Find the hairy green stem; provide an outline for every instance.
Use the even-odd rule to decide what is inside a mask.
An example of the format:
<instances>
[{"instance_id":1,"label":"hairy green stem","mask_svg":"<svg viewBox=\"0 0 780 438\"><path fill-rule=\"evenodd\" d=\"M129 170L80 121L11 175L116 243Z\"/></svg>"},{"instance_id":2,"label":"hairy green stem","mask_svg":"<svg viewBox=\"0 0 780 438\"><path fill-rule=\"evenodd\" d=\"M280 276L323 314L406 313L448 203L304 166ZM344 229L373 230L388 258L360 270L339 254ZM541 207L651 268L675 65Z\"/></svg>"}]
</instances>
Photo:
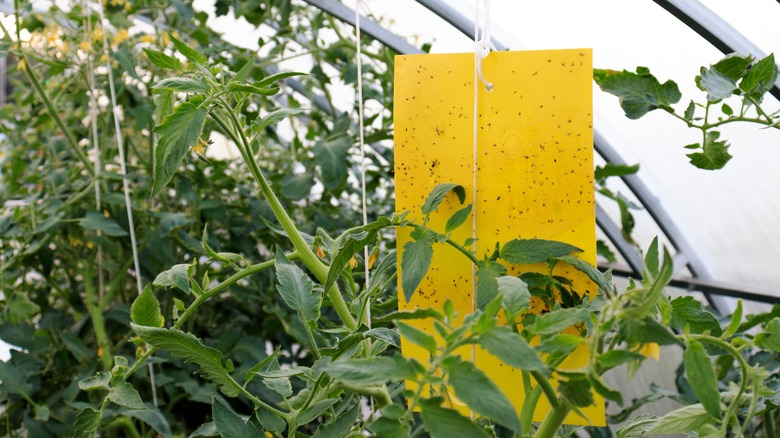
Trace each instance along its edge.
<instances>
[{"instance_id":1,"label":"hairy green stem","mask_svg":"<svg viewBox=\"0 0 780 438\"><path fill-rule=\"evenodd\" d=\"M99 348L98 355L104 370L108 371L112 369L113 365L113 359L111 351L112 348L106 334L105 323L102 312L102 304L96 292L92 283L92 272L88 269L84 269L84 273L85 303L92 322L97 344Z\"/></svg>"},{"instance_id":2,"label":"hairy green stem","mask_svg":"<svg viewBox=\"0 0 780 438\"><path fill-rule=\"evenodd\" d=\"M301 261L323 285L327 280L329 268L316 255L312 249L306 242L277 197L264 175L260 170L253 157L250 145L239 120L224 100L220 100L220 104L230 118L235 130L230 129L214 112L209 112L212 117L228 134L242 152L242 156L264 195L278 221L287 234L290 241L299 255ZM355 330L358 326L343 298L337 284L335 283L328 289L327 294L334 308L344 324L351 330Z\"/></svg>"},{"instance_id":3,"label":"hairy green stem","mask_svg":"<svg viewBox=\"0 0 780 438\"><path fill-rule=\"evenodd\" d=\"M548 413L544 420L541 424L539 428L533 436L535 438L553 438L560 429L563 423L570 410L566 403L561 400L557 400L557 402Z\"/></svg>"},{"instance_id":4,"label":"hairy green stem","mask_svg":"<svg viewBox=\"0 0 780 438\"><path fill-rule=\"evenodd\" d=\"M120 428L124 429L130 438L141 438L142 436L138 431L135 425L131 419L127 417L121 416L123 417L118 417L106 425L107 429Z\"/></svg>"},{"instance_id":5,"label":"hairy green stem","mask_svg":"<svg viewBox=\"0 0 780 438\"><path fill-rule=\"evenodd\" d=\"M377 387L369 387L353 385L342 382L337 382L335 387L362 394L373 398L378 402L379 407L383 407L392 404L392 400L388 391L385 386Z\"/></svg>"},{"instance_id":6,"label":"hairy green stem","mask_svg":"<svg viewBox=\"0 0 780 438\"><path fill-rule=\"evenodd\" d=\"M763 414L763 418L764 428L766 437L772 437L777 436L777 433L774 418L774 410L769 410Z\"/></svg>"},{"instance_id":7,"label":"hairy green stem","mask_svg":"<svg viewBox=\"0 0 780 438\"><path fill-rule=\"evenodd\" d=\"M466 256L469 260L478 265L479 261L473 253L461 245L449 238L446 238L445 242ZM431 229L426 226L410 222L409 221L408 225L414 228L419 229L427 230L435 233L437 232Z\"/></svg>"}]
</instances>

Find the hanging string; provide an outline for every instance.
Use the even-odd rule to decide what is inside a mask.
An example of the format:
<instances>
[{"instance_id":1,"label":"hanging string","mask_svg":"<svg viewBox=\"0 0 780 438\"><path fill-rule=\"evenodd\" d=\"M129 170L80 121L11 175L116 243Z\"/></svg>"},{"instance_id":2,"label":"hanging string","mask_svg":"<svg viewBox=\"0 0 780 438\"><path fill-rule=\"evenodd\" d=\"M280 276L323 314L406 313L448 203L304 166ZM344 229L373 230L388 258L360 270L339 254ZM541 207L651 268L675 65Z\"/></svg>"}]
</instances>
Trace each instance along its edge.
<instances>
[{"instance_id":1,"label":"hanging string","mask_svg":"<svg viewBox=\"0 0 780 438\"><path fill-rule=\"evenodd\" d=\"M102 165L99 144L98 123L99 111L97 101L97 87L93 59L90 53L88 56L89 82L89 114L92 133L93 153L95 157L94 166L96 176L99 176L102 171ZM97 249L98 291L99 302L102 303L104 290L104 276L102 258L102 244L98 244ZM94 186L96 205L96 210L102 212L102 201L100 179L96 177ZM88 41L92 41L92 25L91 14L86 13L85 37ZM89 11L86 0L83 3L83 10ZM97 230L97 235L101 236L101 232Z\"/></svg>"},{"instance_id":2,"label":"hanging string","mask_svg":"<svg viewBox=\"0 0 780 438\"><path fill-rule=\"evenodd\" d=\"M489 17L491 0L483 0L483 5L485 12L482 24L482 33L480 37L479 32L479 0L477 0L476 7L477 9L475 23L475 51L476 65L475 69L480 80L488 92L493 90L493 84L485 79L482 68L482 62L489 54L492 49L493 52L497 50L491 39L490 30L490 22Z\"/></svg>"},{"instance_id":3,"label":"hanging string","mask_svg":"<svg viewBox=\"0 0 780 438\"><path fill-rule=\"evenodd\" d=\"M127 176L126 159L124 145L124 140L120 123L121 107L117 105L116 93L108 41L107 33L103 30L103 50L106 61L106 66L109 83L110 100L114 122L115 136L120 158L120 169L122 177L124 197L127 215L130 238L136 278L137 294L142 294L142 283L140 265L135 232L129 183ZM157 396L154 372L151 363L148 366L151 385L152 398L154 406L157 406ZM106 21L101 1L96 3L101 25L105 28Z\"/></svg>"},{"instance_id":4,"label":"hanging string","mask_svg":"<svg viewBox=\"0 0 780 438\"><path fill-rule=\"evenodd\" d=\"M356 0L355 11L356 47L357 92L358 119L361 177L362 222L364 226L368 224L367 213L366 176L364 133L363 98L362 81L362 58L361 43L360 12L361 0ZM369 284L369 251L368 246L364 246L364 262L365 284L366 290L368 290ZM365 321L368 327L371 327L370 299L367 298L365 309Z\"/></svg>"}]
</instances>

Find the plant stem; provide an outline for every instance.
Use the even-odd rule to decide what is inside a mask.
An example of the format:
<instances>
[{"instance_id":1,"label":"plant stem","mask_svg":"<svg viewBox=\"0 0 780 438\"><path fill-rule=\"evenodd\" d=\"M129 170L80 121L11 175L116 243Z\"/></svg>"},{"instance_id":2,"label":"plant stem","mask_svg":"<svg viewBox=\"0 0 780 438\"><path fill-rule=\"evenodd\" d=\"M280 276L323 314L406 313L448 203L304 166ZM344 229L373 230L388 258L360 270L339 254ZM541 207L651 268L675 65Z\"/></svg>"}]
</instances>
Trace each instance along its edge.
<instances>
[{"instance_id":1,"label":"plant stem","mask_svg":"<svg viewBox=\"0 0 780 438\"><path fill-rule=\"evenodd\" d=\"M119 428L123 428L127 433L130 438L140 438L142 437L136 428L134 423L127 417L118 417L106 425L106 429Z\"/></svg>"},{"instance_id":2,"label":"plant stem","mask_svg":"<svg viewBox=\"0 0 780 438\"><path fill-rule=\"evenodd\" d=\"M388 391L385 386L379 387L369 387L353 385L342 382L337 382L335 386L339 388L373 397L377 402L380 407L386 406L392 404L392 400Z\"/></svg>"},{"instance_id":3,"label":"plant stem","mask_svg":"<svg viewBox=\"0 0 780 438\"><path fill-rule=\"evenodd\" d=\"M461 245L449 238L444 241L470 259L473 263L478 265L479 261L473 253ZM437 233L424 225L420 225L409 221L408 225L412 227L430 231Z\"/></svg>"},{"instance_id":4,"label":"plant stem","mask_svg":"<svg viewBox=\"0 0 780 438\"><path fill-rule=\"evenodd\" d=\"M530 371L530 373L538 383L538 387L544 394L550 403L551 406L556 406L559 402L557 394L548 379L538 371Z\"/></svg>"},{"instance_id":5,"label":"plant stem","mask_svg":"<svg viewBox=\"0 0 780 438\"><path fill-rule=\"evenodd\" d=\"M554 437L561 427L565 418L569 412L569 407L561 400L556 400L556 403L548 413L544 420L541 424L539 428L533 436L535 438L549 438Z\"/></svg>"},{"instance_id":6,"label":"plant stem","mask_svg":"<svg viewBox=\"0 0 780 438\"><path fill-rule=\"evenodd\" d=\"M233 112L224 100L219 101L232 121L235 131L230 129L213 111L209 113L228 134L240 150L244 159L280 224L287 234L293 246L298 253L301 261L323 285L327 280L328 268L316 255L303 238L301 234L274 193L272 188L254 160L249 142L245 135L240 122ZM351 330L355 330L358 326L343 298L337 284L335 283L328 289L327 294L334 308L344 324Z\"/></svg>"},{"instance_id":7,"label":"plant stem","mask_svg":"<svg viewBox=\"0 0 780 438\"><path fill-rule=\"evenodd\" d=\"M769 410L764 413L763 420L765 433L766 437L772 437L777 436L777 434L774 419L774 410Z\"/></svg>"},{"instance_id":8,"label":"plant stem","mask_svg":"<svg viewBox=\"0 0 780 438\"><path fill-rule=\"evenodd\" d=\"M113 365L113 358L111 352L111 346L106 333L105 322L102 313L102 304L99 299L92 283L92 272L88 269L84 269L84 285L86 298L85 303L92 323L98 348L98 354L104 370L108 371L112 369Z\"/></svg>"}]
</instances>

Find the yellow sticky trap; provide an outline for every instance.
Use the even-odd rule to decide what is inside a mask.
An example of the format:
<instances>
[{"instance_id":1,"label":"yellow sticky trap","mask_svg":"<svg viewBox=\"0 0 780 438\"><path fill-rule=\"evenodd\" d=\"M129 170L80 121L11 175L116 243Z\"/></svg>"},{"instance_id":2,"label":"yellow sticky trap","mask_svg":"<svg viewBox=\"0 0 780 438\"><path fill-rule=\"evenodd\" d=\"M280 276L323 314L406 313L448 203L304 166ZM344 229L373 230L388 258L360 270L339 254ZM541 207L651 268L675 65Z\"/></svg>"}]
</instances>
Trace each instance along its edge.
<instances>
[{"instance_id":1,"label":"yellow sticky trap","mask_svg":"<svg viewBox=\"0 0 780 438\"><path fill-rule=\"evenodd\" d=\"M395 162L396 213L411 211L410 218L421 220L420 208L426 197L437 184L450 182L464 185L467 195L466 203L474 203L478 257L492 253L497 242L502 244L516 238L539 238L565 242L585 250L575 255L592 264L596 264L594 187L593 182L591 49L545 51L493 52L483 62L484 75L495 85L490 93L480 83L478 100L477 189L475 204L473 197L474 161L473 146L474 124L474 53L461 54L397 56L395 62ZM461 316L474 311L471 262L448 245L436 245L430 271L408 304L399 289L399 309L434 308L441 310L446 299L450 299ZM471 360L501 388L520 411L524 397L521 373L480 349L465 349L459 352L464 359ZM588 418L572 413L566 420L567 424L605 425L604 400L594 393L596 405L581 410ZM555 273L573 281L574 289L594 296L596 288L585 275L560 263ZM462 207L451 193L427 225L442 232L447 219ZM429 355L423 349L402 340L402 353L426 364ZM577 369L586 363L588 351L582 350L571 355L559 369ZM451 236L460 244L473 235L469 220ZM534 416L534 421L541 421L550 407L542 396ZM400 230L397 244L400 249L410 239L408 230ZM430 323L421 321L412 324L431 334L435 333ZM524 271L547 269L541 265L522 267ZM516 276L523 271L513 265L508 271ZM541 311L541 302L534 301L534 311Z\"/></svg>"}]
</instances>

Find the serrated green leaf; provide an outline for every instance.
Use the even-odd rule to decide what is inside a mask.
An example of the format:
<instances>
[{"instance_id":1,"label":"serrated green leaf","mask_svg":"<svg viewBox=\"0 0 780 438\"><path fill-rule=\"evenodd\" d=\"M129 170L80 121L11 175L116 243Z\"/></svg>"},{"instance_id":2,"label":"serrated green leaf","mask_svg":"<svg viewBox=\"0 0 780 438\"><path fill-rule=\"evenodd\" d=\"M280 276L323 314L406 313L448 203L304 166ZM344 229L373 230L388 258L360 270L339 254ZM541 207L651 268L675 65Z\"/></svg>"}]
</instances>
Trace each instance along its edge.
<instances>
[{"instance_id":1,"label":"serrated green leaf","mask_svg":"<svg viewBox=\"0 0 780 438\"><path fill-rule=\"evenodd\" d=\"M517 369L527 371L538 371L544 374L549 374L549 370L533 348L520 336L507 327L503 326L492 329L480 336L480 345L484 348L491 354L495 356L505 363Z\"/></svg>"},{"instance_id":2,"label":"serrated green leaf","mask_svg":"<svg viewBox=\"0 0 780 438\"><path fill-rule=\"evenodd\" d=\"M594 282L602 292L607 294L611 292L611 287L610 283L603 274L587 262L573 256L564 256L556 258L570 265L587 276L590 280Z\"/></svg>"},{"instance_id":3,"label":"serrated green leaf","mask_svg":"<svg viewBox=\"0 0 780 438\"><path fill-rule=\"evenodd\" d=\"M476 273L477 279L477 300L476 298L477 309L483 309L498 296L499 292L497 279L506 273L506 268L498 262L492 261L488 261L477 269Z\"/></svg>"},{"instance_id":4,"label":"serrated green leaf","mask_svg":"<svg viewBox=\"0 0 780 438\"><path fill-rule=\"evenodd\" d=\"M348 151L352 146L352 142L350 138L346 136L341 136L334 139L328 140L321 140L314 144L314 152L316 160L321 172L321 179L323 184L328 190L333 191L337 189L347 174L347 163Z\"/></svg>"},{"instance_id":5,"label":"serrated green leaf","mask_svg":"<svg viewBox=\"0 0 780 438\"><path fill-rule=\"evenodd\" d=\"M409 427L406 423L402 423L398 420L393 420L385 417L381 417L371 423L367 427L368 430L375 434L376 437L387 438L407 438L412 435Z\"/></svg>"},{"instance_id":6,"label":"serrated green leaf","mask_svg":"<svg viewBox=\"0 0 780 438\"><path fill-rule=\"evenodd\" d=\"M732 157L728 151L729 147L728 141L718 141L720 133L716 131L707 131L706 140L702 148L702 152L697 152L686 155L690 158L691 164L698 168L706 170L715 170L723 168Z\"/></svg>"},{"instance_id":7,"label":"serrated green leaf","mask_svg":"<svg viewBox=\"0 0 780 438\"><path fill-rule=\"evenodd\" d=\"M160 303L151 291L151 286L147 285L142 292L133 302L131 306L131 318L134 323L142 326L163 327L164 323L164 319L161 313Z\"/></svg>"},{"instance_id":8,"label":"serrated green leaf","mask_svg":"<svg viewBox=\"0 0 780 438\"><path fill-rule=\"evenodd\" d=\"M78 414L74 423L73 436L75 438L90 438L95 437L97 428L100 423L102 415L102 411L96 411L90 407L87 407Z\"/></svg>"},{"instance_id":9,"label":"serrated green leaf","mask_svg":"<svg viewBox=\"0 0 780 438\"><path fill-rule=\"evenodd\" d=\"M30 376L30 371L17 367L10 363L5 361L0 361L0 381L3 385L0 385L0 394L17 394L29 399L30 395L33 391L33 385L27 382Z\"/></svg>"},{"instance_id":10,"label":"serrated green leaf","mask_svg":"<svg viewBox=\"0 0 780 438\"><path fill-rule=\"evenodd\" d=\"M190 289L189 272L190 264L176 264L168 270L158 274L153 283L155 286L164 287L176 287L189 295Z\"/></svg>"},{"instance_id":11,"label":"serrated green leaf","mask_svg":"<svg viewBox=\"0 0 780 438\"><path fill-rule=\"evenodd\" d=\"M139 326L131 322L131 328L147 343L161 350L169 351L173 356L200 365L200 370L204 376L218 385L223 393L230 397L236 397L240 392L241 388L229 374L223 365L222 361L223 357L220 351L206 346L194 335L175 329L168 329Z\"/></svg>"},{"instance_id":12,"label":"serrated green leaf","mask_svg":"<svg viewBox=\"0 0 780 438\"><path fill-rule=\"evenodd\" d=\"M244 82L250 75L254 69L254 62L257 56L257 53L254 53L246 62L236 74L231 78L230 82Z\"/></svg>"},{"instance_id":13,"label":"serrated green leaf","mask_svg":"<svg viewBox=\"0 0 780 438\"><path fill-rule=\"evenodd\" d=\"M448 438L459 437L488 438L488 435L478 426L468 418L461 415L458 411L451 409L442 407L431 401L426 400L422 402L421 417L423 421L423 426L432 438Z\"/></svg>"},{"instance_id":14,"label":"serrated green leaf","mask_svg":"<svg viewBox=\"0 0 780 438\"><path fill-rule=\"evenodd\" d=\"M406 242L401 253L401 270L399 274L401 277L401 288L407 303L409 302L427 273L430 266L433 254L433 247L434 239L427 233L423 231L419 233L416 232L422 229L417 229L412 234L413 241Z\"/></svg>"},{"instance_id":15,"label":"serrated green leaf","mask_svg":"<svg viewBox=\"0 0 780 438\"><path fill-rule=\"evenodd\" d=\"M660 345L679 345L680 341L676 337L669 329L652 318L648 317L643 320L637 320L633 318L629 318L619 321L619 332L624 339L631 343L645 343L654 342Z\"/></svg>"},{"instance_id":16,"label":"serrated green leaf","mask_svg":"<svg viewBox=\"0 0 780 438\"><path fill-rule=\"evenodd\" d=\"M671 323L672 327L682 331L687 325L693 333L703 333L707 331L712 335L718 337L722 334L722 329L717 317L703 308L703 305L692 296L682 296L671 301L672 309L672 314Z\"/></svg>"},{"instance_id":17,"label":"serrated green leaf","mask_svg":"<svg viewBox=\"0 0 780 438\"><path fill-rule=\"evenodd\" d=\"M582 407L590 406L594 404L594 399L591 390L591 385L586 375L582 373L568 373L566 379L559 382L558 390L562 397L575 406Z\"/></svg>"},{"instance_id":18,"label":"serrated green leaf","mask_svg":"<svg viewBox=\"0 0 780 438\"><path fill-rule=\"evenodd\" d=\"M446 223L445 228L445 234L451 232L459 227L467 220L471 213L472 207L471 203L465 207L457 211L450 217Z\"/></svg>"},{"instance_id":19,"label":"serrated green leaf","mask_svg":"<svg viewBox=\"0 0 780 438\"><path fill-rule=\"evenodd\" d=\"M692 121L695 114L695 110L696 106L694 102L691 100L689 104L684 113L684 117L686 121Z\"/></svg>"},{"instance_id":20,"label":"serrated green leaf","mask_svg":"<svg viewBox=\"0 0 780 438\"><path fill-rule=\"evenodd\" d=\"M269 411L262 407L258 407L255 411L255 416L257 420L262 427L268 431L273 432L283 432L287 426L285 420L275 415Z\"/></svg>"},{"instance_id":21,"label":"serrated green leaf","mask_svg":"<svg viewBox=\"0 0 780 438\"><path fill-rule=\"evenodd\" d=\"M303 270L287 259L282 250L278 249L275 260L275 265L277 280L277 289L285 303L293 310L300 313L305 323L315 322L319 319L322 300L322 295L320 291L314 289L314 284L310 278L305 274Z\"/></svg>"},{"instance_id":22,"label":"serrated green leaf","mask_svg":"<svg viewBox=\"0 0 780 438\"><path fill-rule=\"evenodd\" d=\"M639 169L639 164L629 165L619 165L607 163L603 166L596 166L594 176L595 174L595 180L601 184L605 183L607 178L612 177L619 177L637 173Z\"/></svg>"},{"instance_id":23,"label":"serrated green leaf","mask_svg":"<svg viewBox=\"0 0 780 438\"><path fill-rule=\"evenodd\" d=\"M398 329L402 338L405 338L409 341L424 348L432 354L436 353L437 343L433 337L411 326L400 322L396 322L396 326Z\"/></svg>"},{"instance_id":24,"label":"serrated green leaf","mask_svg":"<svg viewBox=\"0 0 780 438\"><path fill-rule=\"evenodd\" d=\"M645 360L645 356L626 350L610 350L596 357L596 362L599 366L602 373L606 371L624 364L632 362L641 362Z\"/></svg>"},{"instance_id":25,"label":"serrated green leaf","mask_svg":"<svg viewBox=\"0 0 780 438\"><path fill-rule=\"evenodd\" d=\"M502 276L497 279L498 291L502 298L502 304L507 315L510 319L515 317L524 311L530 308L530 293L527 284L518 278L511 276Z\"/></svg>"},{"instance_id":26,"label":"serrated green leaf","mask_svg":"<svg viewBox=\"0 0 780 438\"><path fill-rule=\"evenodd\" d=\"M119 382L112 388L107 396L107 399L116 404L131 409L145 409L146 407L137 391L127 382Z\"/></svg>"},{"instance_id":27,"label":"serrated green leaf","mask_svg":"<svg viewBox=\"0 0 780 438\"><path fill-rule=\"evenodd\" d=\"M658 237L656 236L651 243L648 249L644 259L644 268L646 271L643 275L643 277L646 277L647 281L653 281L653 279L657 278L659 274L659 269L660 267L659 262Z\"/></svg>"},{"instance_id":28,"label":"serrated green leaf","mask_svg":"<svg viewBox=\"0 0 780 438\"><path fill-rule=\"evenodd\" d=\"M274 378L266 378L262 380L263 385L272 391L280 395L285 398L289 398L293 393L290 379L286 377L276 377Z\"/></svg>"},{"instance_id":29,"label":"serrated green leaf","mask_svg":"<svg viewBox=\"0 0 780 438\"><path fill-rule=\"evenodd\" d=\"M745 57L735 53L733 53L722 59L712 66L713 69L735 82L742 78L746 72L748 66L753 62L753 57L749 55Z\"/></svg>"},{"instance_id":30,"label":"serrated green leaf","mask_svg":"<svg viewBox=\"0 0 780 438\"><path fill-rule=\"evenodd\" d=\"M383 229L391 225L391 221L385 217L379 217L376 221L355 229L347 235L341 237L343 240L335 255L330 265L327 278L324 286L324 290L328 290L344 271L347 265L354 255L358 253L366 246L376 241L379 232Z\"/></svg>"},{"instance_id":31,"label":"serrated green leaf","mask_svg":"<svg viewBox=\"0 0 780 438\"><path fill-rule=\"evenodd\" d=\"M541 239L513 239L505 244L500 252L500 257L510 263L515 264L531 264L535 263L546 262L549 257L561 257L569 254L573 252L581 252L582 250L566 243Z\"/></svg>"},{"instance_id":32,"label":"serrated green leaf","mask_svg":"<svg viewBox=\"0 0 780 438\"><path fill-rule=\"evenodd\" d=\"M159 433L159 435L165 438L171 438L172 435L168 421L164 415L156 408L147 408L143 409L123 409L120 411L122 415L138 419L146 423Z\"/></svg>"},{"instance_id":33,"label":"serrated green leaf","mask_svg":"<svg viewBox=\"0 0 780 438\"><path fill-rule=\"evenodd\" d=\"M397 381L416 378L416 374L413 366L400 356L395 356L394 360L388 357L381 357L354 359L332 362L326 365L324 369L331 376L336 379L352 385L372 385L381 384L391 381Z\"/></svg>"},{"instance_id":34,"label":"serrated green leaf","mask_svg":"<svg viewBox=\"0 0 780 438\"><path fill-rule=\"evenodd\" d=\"M585 308L568 308L566 309L560 309L544 314L536 320L535 324L527 329L533 333L542 335L549 334L556 334L573 325L579 324L590 319L590 311Z\"/></svg>"},{"instance_id":35,"label":"serrated green leaf","mask_svg":"<svg viewBox=\"0 0 780 438\"><path fill-rule=\"evenodd\" d=\"M618 97L622 108L629 119L637 119L643 116L648 112L660 108L669 108L680 100L681 94L676 83L670 80L662 84L644 67L638 67L636 72L594 69L594 79L601 89Z\"/></svg>"},{"instance_id":36,"label":"serrated green leaf","mask_svg":"<svg viewBox=\"0 0 780 438\"><path fill-rule=\"evenodd\" d=\"M80 381L78 385L80 389L86 391L98 389L110 389L110 384L112 377L111 373L105 372L100 371L94 376L89 377Z\"/></svg>"},{"instance_id":37,"label":"serrated green leaf","mask_svg":"<svg viewBox=\"0 0 780 438\"><path fill-rule=\"evenodd\" d=\"M201 93L211 91L211 86L206 82L199 79L183 77L171 77L160 80L151 87L157 90L170 90L178 92L195 93Z\"/></svg>"},{"instance_id":38,"label":"serrated green leaf","mask_svg":"<svg viewBox=\"0 0 780 438\"><path fill-rule=\"evenodd\" d=\"M646 429L647 436L667 434L682 434L697 430L703 425L711 421L711 418L701 404L693 404L681 408L671 412L663 417L656 419L652 425Z\"/></svg>"},{"instance_id":39,"label":"serrated green leaf","mask_svg":"<svg viewBox=\"0 0 780 438\"><path fill-rule=\"evenodd\" d=\"M272 84L277 81L296 76L307 76L307 73L297 72L281 72L274 74L270 75L255 83L256 86L261 87L266 87Z\"/></svg>"},{"instance_id":40,"label":"serrated green leaf","mask_svg":"<svg viewBox=\"0 0 780 438\"><path fill-rule=\"evenodd\" d=\"M764 94L772 88L777 80L778 76L778 69L774 59L774 54L771 54L760 60L748 70L744 77L739 84L740 89L747 95L755 100L760 101Z\"/></svg>"},{"instance_id":41,"label":"serrated green leaf","mask_svg":"<svg viewBox=\"0 0 780 438\"><path fill-rule=\"evenodd\" d=\"M212 400L212 414L216 428L220 435L224 438L258 438L264 436L263 431L254 426L254 424L246 421L233 411L233 409L219 398L215 396Z\"/></svg>"},{"instance_id":42,"label":"serrated green leaf","mask_svg":"<svg viewBox=\"0 0 780 438\"><path fill-rule=\"evenodd\" d=\"M755 341L758 346L767 350L775 352L780 352L780 318L775 317L764 326L764 331L756 336Z\"/></svg>"},{"instance_id":43,"label":"serrated green leaf","mask_svg":"<svg viewBox=\"0 0 780 438\"><path fill-rule=\"evenodd\" d=\"M617 402L621 407L623 404L623 399L622 394L618 391L613 389L608 386L597 376L593 375L589 375L589 383L597 393L601 395L605 398Z\"/></svg>"},{"instance_id":44,"label":"serrated green leaf","mask_svg":"<svg viewBox=\"0 0 780 438\"><path fill-rule=\"evenodd\" d=\"M741 299L737 301L737 306L731 317L729 325L721 337L728 338L735 334L739 328L742 320L743 310L742 301Z\"/></svg>"},{"instance_id":45,"label":"serrated green leaf","mask_svg":"<svg viewBox=\"0 0 780 438\"><path fill-rule=\"evenodd\" d=\"M238 83L229 83L227 89L231 92L237 92L255 94L263 96L270 96L275 94L279 92L279 87L260 87L254 84Z\"/></svg>"},{"instance_id":46,"label":"serrated green leaf","mask_svg":"<svg viewBox=\"0 0 780 438\"><path fill-rule=\"evenodd\" d=\"M272 111L262 118L257 118L253 124L253 128L259 131L272 124L275 124L290 116L296 115L305 112L306 108L283 108Z\"/></svg>"},{"instance_id":47,"label":"serrated green leaf","mask_svg":"<svg viewBox=\"0 0 780 438\"><path fill-rule=\"evenodd\" d=\"M186 44L169 33L168 36L173 44L176 50L190 60L200 64L204 64L207 58L201 54L197 51Z\"/></svg>"},{"instance_id":48,"label":"serrated green leaf","mask_svg":"<svg viewBox=\"0 0 780 438\"><path fill-rule=\"evenodd\" d=\"M733 80L714 69L709 69L702 67L698 78L698 82L701 88L707 92L707 99L711 102L717 102L732 95L737 89L737 85Z\"/></svg>"},{"instance_id":49,"label":"serrated green leaf","mask_svg":"<svg viewBox=\"0 0 780 438\"><path fill-rule=\"evenodd\" d=\"M364 335L373 339L381 341L386 343L400 348L400 336L398 332L392 329L379 327L366 331Z\"/></svg>"},{"instance_id":50,"label":"serrated green leaf","mask_svg":"<svg viewBox=\"0 0 780 438\"><path fill-rule=\"evenodd\" d=\"M519 434L521 433L520 423L515 409L511 402L496 384L470 362L466 362L458 357L450 357L443 362L443 367L447 373L447 383L451 385L457 397L476 412L489 418L501 425Z\"/></svg>"},{"instance_id":51,"label":"serrated green leaf","mask_svg":"<svg viewBox=\"0 0 780 438\"><path fill-rule=\"evenodd\" d=\"M79 225L83 228L90 230L99 231L109 236L126 236L128 233L122 228L119 225L115 220L104 216L101 212L95 211L88 211L85 216L79 220Z\"/></svg>"},{"instance_id":52,"label":"serrated green leaf","mask_svg":"<svg viewBox=\"0 0 780 438\"><path fill-rule=\"evenodd\" d=\"M319 427L313 436L313 438L344 438L352 428L360 412L360 403L356 403L352 408L342 414L337 418L325 425ZM390 405L394 407L398 405Z\"/></svg>"},{"instance_id":53,"label":"serrated green leaf","mask_svg":"<svg viewBox=\"0 0 780 438\"><path fill-rule=\"evenodd\" d=\"M208 110L200 106L201 100L199 95L181 104L175 109L173 113L164 118L162 123L154 128L154 132L159 135L155 153L155 170L153 187L151 196L154 196L168 184L173 177L179 165L191 148L197 144L200 135L204 127Z\"/></svg>"},{"instance_id":54,"label":"serrated green leaf","mask_svg":"<svg viewBox=\"0 0 780 438\"><path fill-rule=\"evenodd\" d=\"M296 416L295 422L300 425L304 425L309 423L314 420L333 405L341 400L338 398L331 398L316 402L309 406L310 407Z\"/></svg>"},{"instance_id":55,"label":"serrated green leaf","mask_svg":"<svg viewBox=\"0 0 780 438\"><path fill-rule=\"evenodd\" d=\"M442 183L444 184L439 184L430 192L421 209L423 215L428 215L437 210L439 206L444 200L447 194L451 191L455 193L461 204L465 201L465 189L462 185L450 183Z\"/></svg>"},{"instance_id":56,"label":"serrated green leaf","mask_svg":"<svg viewBox=\"0 0 780 438\"><path fill-rule=\"evenodd\" d=\"M160 51L146 48L142 49L146 53L147 57L151 63L159 67L166 69L174 69L178 70L182 69L182 65L180 61L176 58L168 55Z\"/></svg>"},{"instance_id":57,"label":"serrated green leaf","mask_svg":"<svg viewBox=\"0 0 780 438\"><path fill-rule=\"evenodd\" d=\"M698 342L692 340L684 352L684 360L687 378L694 392L708 413L715 419L720 419L721 415L721 410L720 395L718 387L718 380L712 363L703 346Z\"/></svg>"}]
</instances>

